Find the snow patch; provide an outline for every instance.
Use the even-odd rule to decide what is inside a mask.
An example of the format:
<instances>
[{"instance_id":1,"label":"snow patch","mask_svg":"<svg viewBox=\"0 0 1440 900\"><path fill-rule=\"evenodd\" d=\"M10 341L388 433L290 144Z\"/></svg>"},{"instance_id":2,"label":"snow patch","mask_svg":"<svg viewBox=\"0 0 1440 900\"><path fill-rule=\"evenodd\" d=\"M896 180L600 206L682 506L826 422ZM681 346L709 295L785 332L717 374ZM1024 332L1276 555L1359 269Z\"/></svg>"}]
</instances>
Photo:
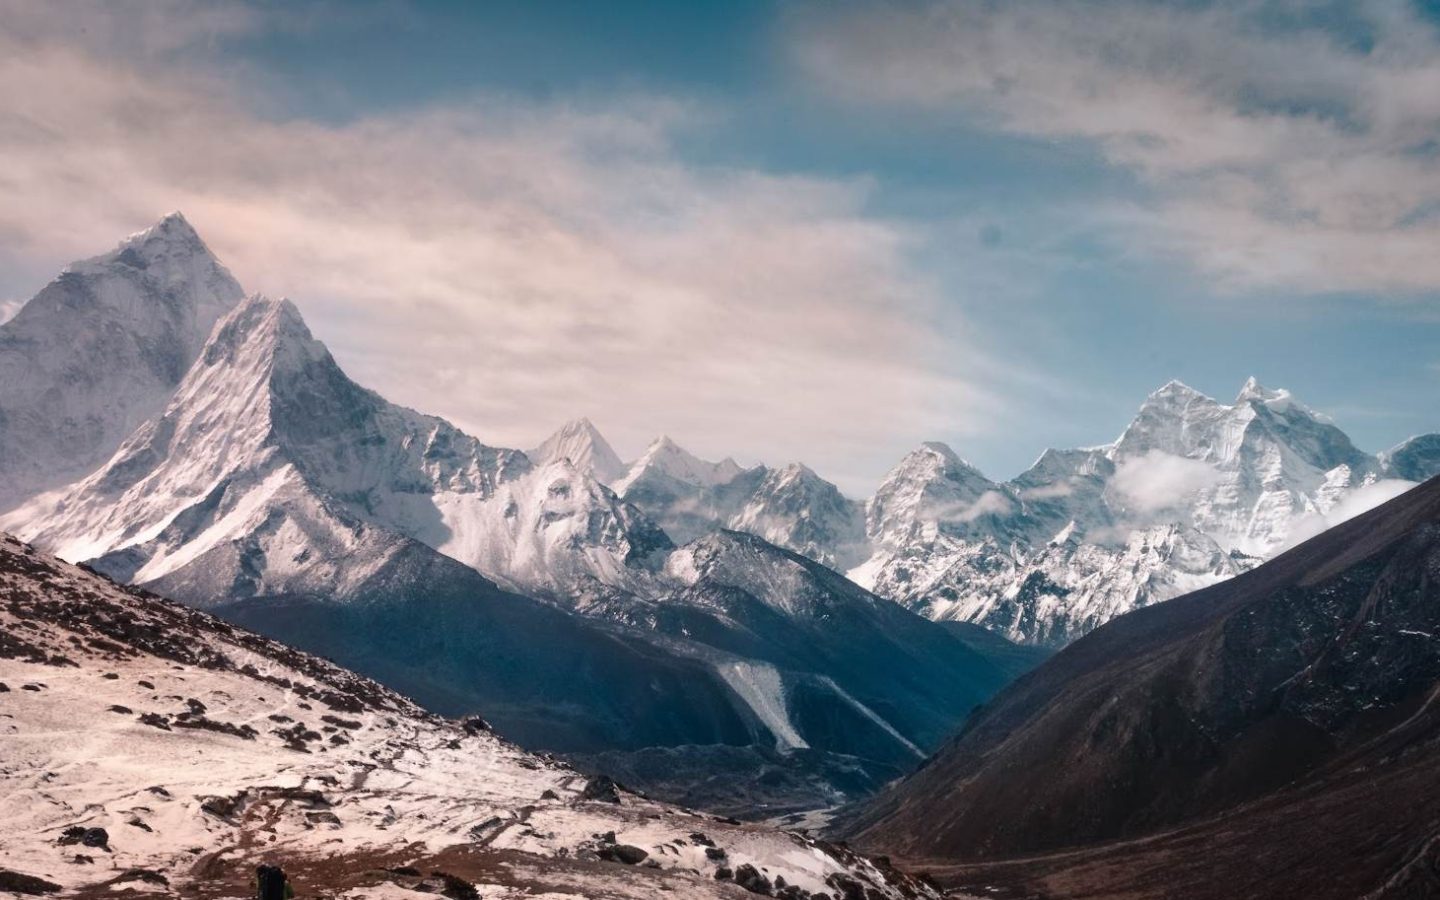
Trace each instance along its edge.
<instances>
[{"instance_id":1,"label":"snow patch","mask_svg":"<svg viewBox=\"0 0 1440 900\"><path fill-rule=\"evenodd\" d=\"M809 747L791 723L784 695L783 682L778 670L769 664L750 661L737 661L717 665L717 671L732 689L750 708L776 739L777 750L781 752Z\"/></svg>"}]
</instances>

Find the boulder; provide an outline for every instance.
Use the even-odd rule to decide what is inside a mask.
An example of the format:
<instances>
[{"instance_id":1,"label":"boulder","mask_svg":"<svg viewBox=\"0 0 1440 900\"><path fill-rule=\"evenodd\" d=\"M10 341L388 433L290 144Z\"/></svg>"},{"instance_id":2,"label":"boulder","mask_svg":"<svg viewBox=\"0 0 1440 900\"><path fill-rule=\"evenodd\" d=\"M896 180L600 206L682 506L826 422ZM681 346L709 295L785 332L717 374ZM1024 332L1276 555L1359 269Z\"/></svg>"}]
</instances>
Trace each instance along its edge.
<instances>
[{"instance_id":1,"label":"boulder","mask_svg":"<svg viewBox=\"0 0 1440 900\"><path fill-rule=\"evenodd\" d=\"M603 847L597 851L597 855L603 860L622 863L628 865L636 865L647 859L649 855L644 849L632 845L619 844Z\"/></svg>"},{"instance_id":2,"label":"boulder","mask_svg":"<svg viewBox=\"0 0 1440 900\"><path fill-rule=\"evenodd\" d=\"M0 891L12 892L16 894L27 895L40 895L54 893L61 890L61 885L33 876L4 869L0 869Z\"/></svg>"},{"instance_id":3,"label":"boulder","mask_svg":"<svg viewBox=\"0 0 1440 900\"><path fill-rule=\"evenodd\" d=\"M613 779L604 775L598 775L588 780L580 797L585 800L620 804L619 786Z\"/></svg>"},{"instance_id":4,"label":"boulder","mask_svg":"<svg viewBox=\"0 0 1440 900\"><path fill-rule=\"evenodd\" d=\"M747 863L739 866L735 871L734 880L737 885L752 893L769 896L773 893L772 881L752 865Z\"/></svg>"}]
</instances>

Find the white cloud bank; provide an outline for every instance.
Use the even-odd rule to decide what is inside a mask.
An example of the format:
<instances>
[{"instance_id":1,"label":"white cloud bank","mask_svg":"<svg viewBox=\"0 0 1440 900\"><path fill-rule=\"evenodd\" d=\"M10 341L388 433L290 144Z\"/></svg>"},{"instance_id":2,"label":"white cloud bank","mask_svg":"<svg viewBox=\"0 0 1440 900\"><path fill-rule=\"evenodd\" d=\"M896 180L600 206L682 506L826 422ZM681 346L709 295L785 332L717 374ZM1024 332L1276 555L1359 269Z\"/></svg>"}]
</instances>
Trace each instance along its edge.
<instances>
[{"instance_id":1,"label":"white cloud bank","mask_svg":"<svg viewBox=\"0 0 1440 900\"><path fill-rule=\"evenodd\" d=\"M1372 483L1361 486L1345 494L1335 506L1323 513L1315 513L1301 517L1293 525L1288 535L1284 549L1288 549L1314 537L1331 528L1387 502L1417 486L1415 482L1398 479L1383 479Z\"/></svg>"},{"instance_id":2,"label":"white cloud bank","mask_svg":"<svg viewBox=\"0 0 1440 900\"><path fill-rule=\"evenodd\" d=\"M1220 473L1208 463L1151 449L1141 456L1125 459L1118 464L1108 486L1130 511L1143 514L1156 513L1179 507L1191 495L1215 484L1220 478Z\"/></svg>"},{"instance_id":3,"label":"white cloud bank","mask_svg":"<svg viewBox=\"0 0 1440 900\"><path fill-rule=\"evenodd\" d=\"M1106 208L1093 217L1130 251L1143 248L1184 257L1226 282L1246 287L1277 285L1313 291L1356 290L1423 292L1440 289L1440 35L1406 0L1362 0L1346 4L1302 4L1284 0L1165 4L1134 0L1006 0L933 0L914 4L816 5L793 19L793 54L806 77L838 97L960 115L1009 132L1043 139L1093 141L1109 162L1132 171L1154 193L1153 205Z\"/></svg>"},{"instance_id":4,"label":"white cloud bank","mask_svg":"<svg viewBox=\"0 0 1440 900\"><path fill-rule=\"evenodd\" d=\"M492 443L530 447L561 421L588 414L630 451L664 430L706 455L742 454L777 461L803 457L829 476L854 486L892 461L914 436L981 426L989 400L972 385L943 374L957 341L926 330L932 293L907 272L905 231L863 213L867 184L688 164L674 148L675 136L705 124L711 111L655 96L537 106L490 96L337 124L269 115L278 101L244 65L196 62L215 38L276 26L250 8L183 2L73 6L0 1L0 268L34 270L103 251L171 210L181 209L247 288L293 298L354 377L398 401L446 416ZM15 297L41 286L0 283L0 292Z\"/></svg>"}]
</instances>

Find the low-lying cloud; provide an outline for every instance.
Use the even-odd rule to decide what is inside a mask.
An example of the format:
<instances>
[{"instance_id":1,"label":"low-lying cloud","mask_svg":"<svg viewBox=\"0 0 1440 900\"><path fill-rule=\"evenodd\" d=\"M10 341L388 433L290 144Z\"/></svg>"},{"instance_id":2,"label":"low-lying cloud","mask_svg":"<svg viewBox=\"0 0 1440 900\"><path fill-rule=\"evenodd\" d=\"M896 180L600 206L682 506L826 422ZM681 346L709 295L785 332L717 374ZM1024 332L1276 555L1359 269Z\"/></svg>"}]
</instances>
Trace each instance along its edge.
<instances>
[{"instance_id":1,"label":"low-lying cloud","mask_svg":"<svg viewBox=\"0 0 1440 900\"><path fill-rule=\"evenodd\" d=\"M1286 538L1285 549L1295 546L1329 529L1391 500L1416 486L1415 482L1398 479L1383 479L1356 488L1348 492L1330 509L1322 513L1312 513L1296 520Z\"/></svg>"}]
</instances>

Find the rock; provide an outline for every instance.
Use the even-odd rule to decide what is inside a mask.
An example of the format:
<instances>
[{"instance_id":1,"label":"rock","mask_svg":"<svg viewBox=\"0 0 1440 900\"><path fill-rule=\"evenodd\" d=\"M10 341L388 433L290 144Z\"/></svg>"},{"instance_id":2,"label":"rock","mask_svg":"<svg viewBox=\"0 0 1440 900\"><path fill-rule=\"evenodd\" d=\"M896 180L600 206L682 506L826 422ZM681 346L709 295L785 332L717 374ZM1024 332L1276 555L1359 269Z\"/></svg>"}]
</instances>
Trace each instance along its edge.
<instances>
[{"instance_id":1,"label":"rock","mask_svg":"<svg viewBox=\"0 0 1440 900\"><path fill-rule=\"evenodd\" d=\"M559 795L553 790L547 789L542 794L540 799L545 800L559 800Z\"/></svg>"},{"instance_id":2,"label":"rock","mask_svg":"<svg viewBox=\"0 0 1440 900\"><path fill-rule=\"evenodd\" d=\"M735 871L734 880L737 885L752 893L768 896L772 895L774 889L769 879L752 865L747 863L739 866Z\"/></svg>"},{"instance_id":3,"label":"rock","mask_svg":"<svg viewBox=\"0 0 1440 900\"><path fill-rule=\"evenodd\" d=\"M306 821L312 824L325 824L339 827L342 824L339 818L334 813L327 811L321 811L317 812L305 812Z\"/></svg>"},{"instance_id":4,"label":"rock","mask_svg":"<svg viewBox=\"0 0 1440 900\"><path fill-rule=\"evenodd\" d=\"M714 847L715 845L712 839L702 832L692 832L689 836L690 840L696 844L705 847Z\"/></svg>"},{"instance_id":5,"label":"rock","mask_svg":"<svg viewBox=\"0 0 1440 900\"><path fill-rule=\"evenodd\" d=\"M169 718L165 716L152 712L148 712L140 715L139 720L142 724L168 731L171 730Z\"/></svg>"},{"instance_id":6,"label":"rock","mask_svg":"<svg viewBox=\"0 0 1440 900\"><path fill-rule=\"evenodd\" d=\"M412 866L396 866L385 870L391 874L409 877L420 877L422 874L420 870Z\"/></svg>"},{"instance_id":7,"label":"rock","mask_svg":"<svg viewBox=\"0 0 1440 900\"><path fill-rule=\"evenodd\" d=\"M734 874L733 870L725 866L720 866L715 872L713 877L717 880L729 880L733 878Z\"/></svg>"},{"instance_id":8,"label":"rock","mask_svg":"<svg viewBox=\"0 0 1440 900\"><path fill-rule=\"evenodd\" d=\"M7 891L25 895L40 895L59 892L61 885L36 877L0 868L0 891Z\"/></svg>"},{"instance_id":9,"label":"rock","mask_svg":"<svg viewBox=\"0 0 1440 900\"><path fill-rule=\"evenodd\" d=\"M202 811L221 818L229 818L235 814L243 803L246 797L246 793L242 791L231 797L219 796L212 796L203 798L200 807Z\"/></svg>"},{"instance_id":10,"label":"rock","mask_svg":"<svg viewBox=\"0 0 1440 900\"><path fill-rule=\"evenodd\" d=\"M97 848L109 850L108 841L108 833L105 828L76 825L68 827L62 832L58 842L61 846L79 844L86 847Z\"/></svg>"},{"instance_id":11,"label":"rock","mask_svg":"<svg viewBox=\"0 0 1440 900\"><path fill-rule=\"evenodd\" d=\"M608 776L598 775L588 780L581 794L581 799L586 800L619 804L620 800L618 784Z\"/></svg>"},{"instance_id":12,"label":"rock","mask_svg":"<svg viewBox=\"0 0 1440 900\"><path fill-rule=\"evenodd\" d=\"M137 868L127 870L110 881L112 885L133 881L137 881L164 887L168 887L169 883L165 876L152 870Z\"/></svg>"},{"instance_id":13,"label":"rock","mask_svg":"<svg viewBox=\"0 0 1440 900\"><path fill-rule=\"evenodd\" d=\"M630 845L619 844L611 846L606 846L597 851L597 855L603 860L622 863L628 865L635 865L647 859L649 855L644 849Z\"/></svg>"},{"instance_id":14,"label":"rock","mask_svg":"<svg viewBox=\"0 0 1440 900\"><path fill-rule=\"evenodd\" d=\"M463 720L461 724L466 733L473 736L492 731L491 726L485 719L478 716L472 716Z\"/></svg>"},{"instance_id":15,"label":"rock","mask_svg":"<svg viewBox=\"0 0 1440 900\"><path fill-rule=\"evenodd\" d=\"M480 896L474 885L470 882L460 877L439 871L431 873L442 880L443 885L440 892L444 896L457 900L479 900Z\"/></svg>"},{"instance_id":16,"label":"rock","mask_svg":"<svg viewBox=\"0 0 1440 900\"><path fill-rule=\"evenodd\" d=\"M115 704L109 707L109 711L115 713L128 715L133 714L133 710L122 705Z\"/></svg>"},{"instance_id":17,"label":"rock","mask_svg":"<svg viewBox=\"0 0 1440 900\"><path fill-rule=\"evenodd\" d=\"M153 829L146 823L137 816L131 818L127 821L127 825L138 828L146 832L153 833Z\"/></svg>"},{"instance_id":18,"label":"rock","mask_svg":"<svg viewBox=\"0 0 1440 900\"><path fill-rule=\"evenodd\" d=\"M10 688L4 683L0 681L0 693L10 692Z\"/></svg>"},{"instance_id":19,"label":"rock","mask_svg":"<svg viewBox=\"0 0 1440 900\"><path fill-rule=\"evenodd\" d=\"M711 846L705 848L705 854L707 859L719 861L727 858L727 854L725 850Z\"/></svg>"}]
</instances>

